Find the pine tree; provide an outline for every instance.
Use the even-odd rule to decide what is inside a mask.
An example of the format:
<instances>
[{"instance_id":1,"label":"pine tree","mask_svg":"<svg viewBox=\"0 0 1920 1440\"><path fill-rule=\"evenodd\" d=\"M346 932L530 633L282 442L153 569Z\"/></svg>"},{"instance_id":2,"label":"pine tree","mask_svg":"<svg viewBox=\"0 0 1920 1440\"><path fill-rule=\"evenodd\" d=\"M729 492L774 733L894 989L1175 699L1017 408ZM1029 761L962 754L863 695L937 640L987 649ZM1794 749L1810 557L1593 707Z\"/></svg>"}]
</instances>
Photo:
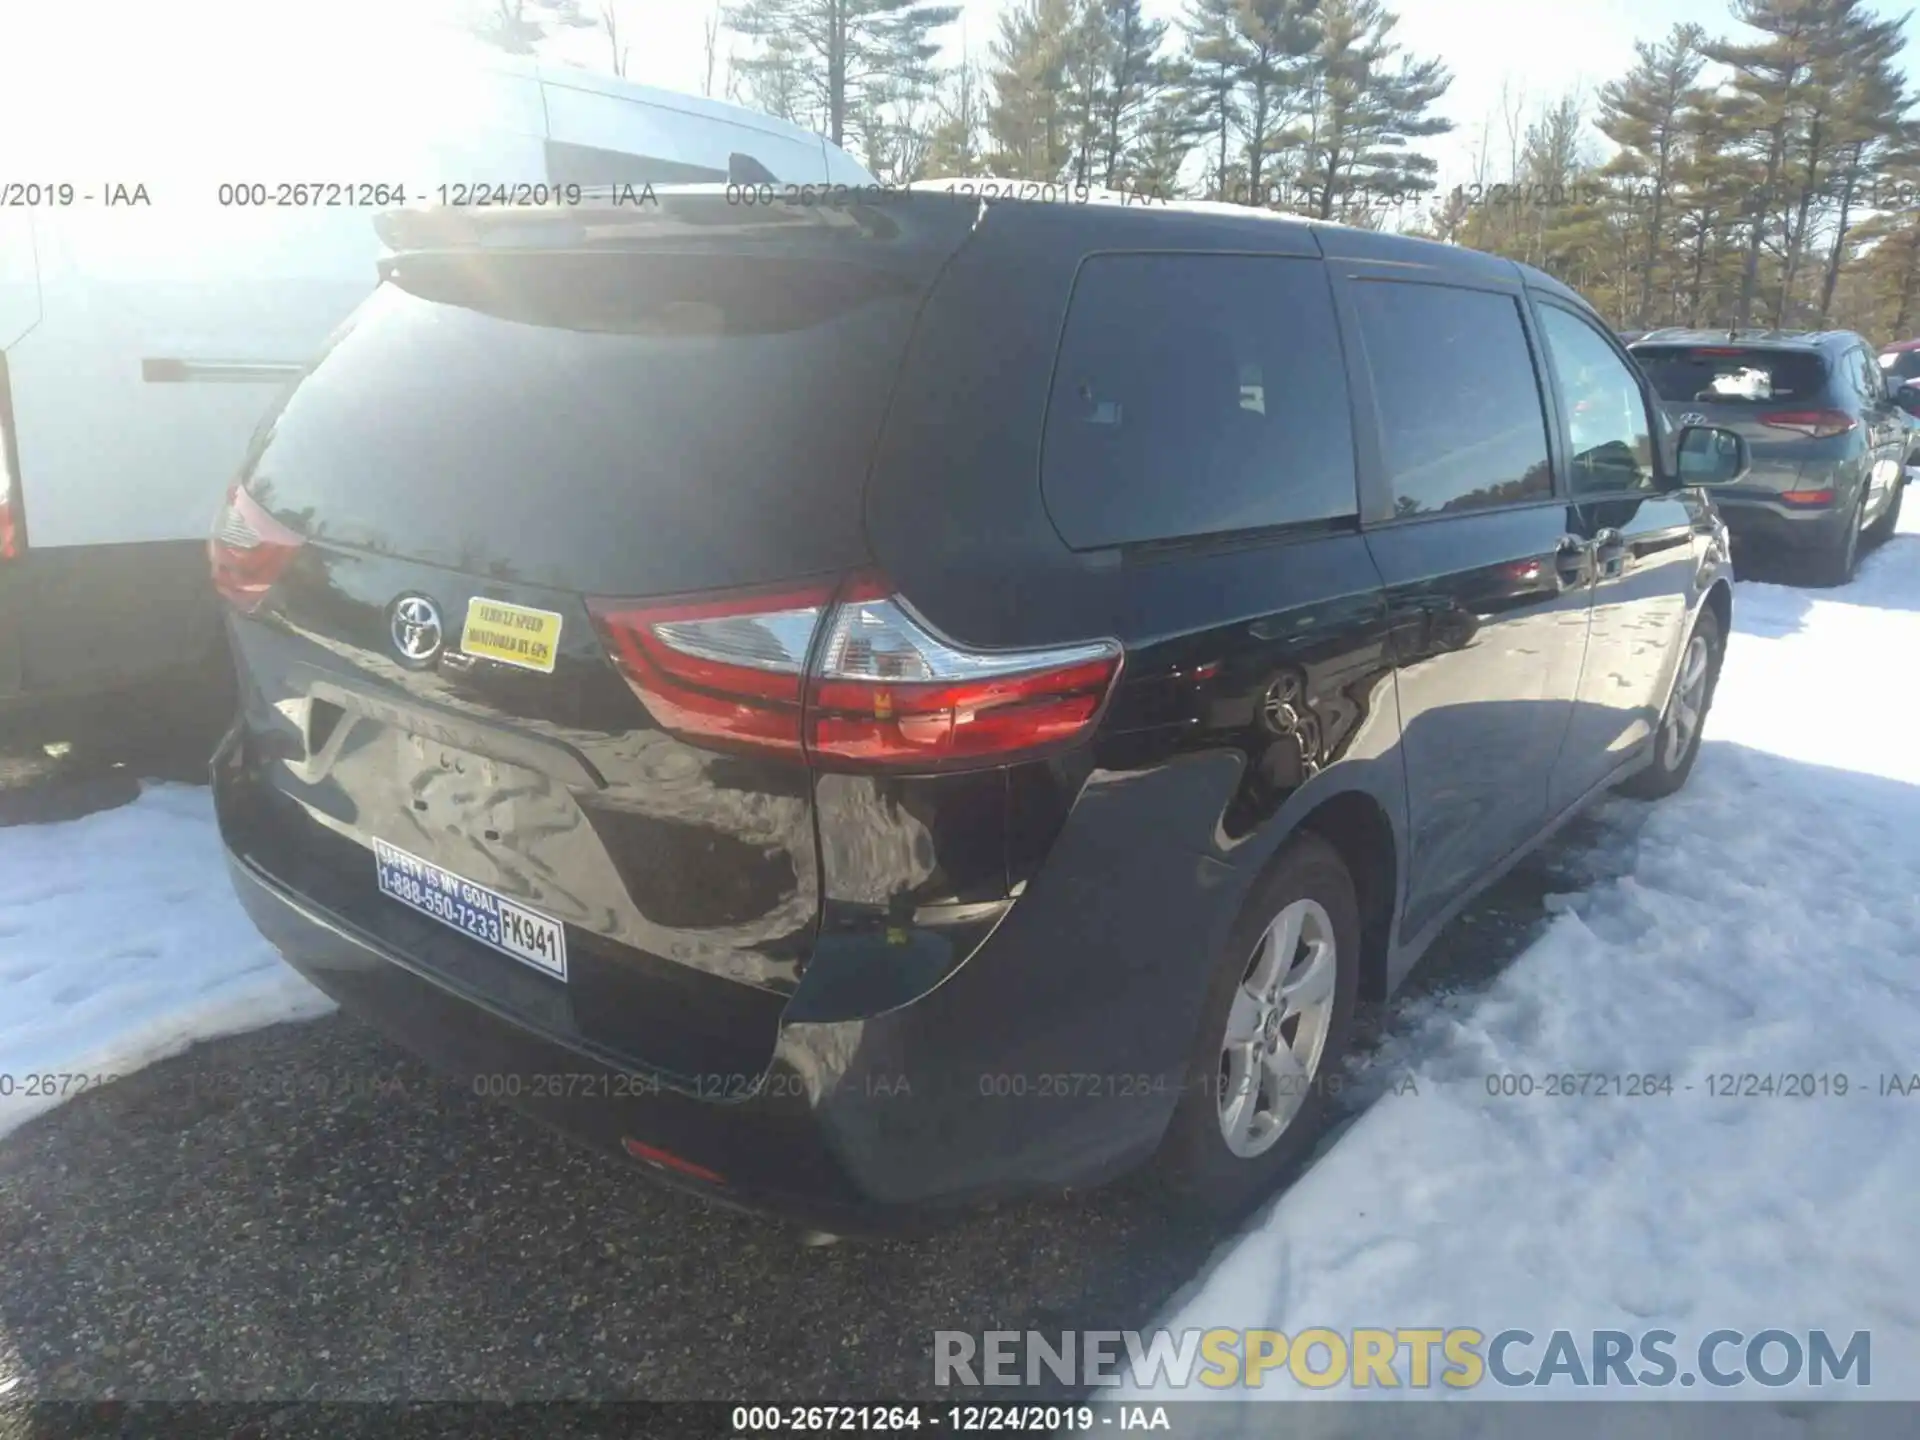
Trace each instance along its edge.
<instances>
[{"instance_id":1,"label":"pine tree","mask_svg":"<svg viewBox=\"0 0 1920 1440\"><path fill-rule=\"evenodd\" d=\"M1320 17L1321 36L1314 59L1315 90L1301 174L1312 214L1323 220L1345 215L1364 200L1366 192L1400 195L1430 190L1435 166L1431 158L1406 149L1408 140L1450 131L1451 122L1426 113L1445 92L1452 78L1438 60L1412 61L1389 37L1397 19L1376 0L1325 0Z\"/></svg>"},{"instance_id":2,"label":"pine tree","mask_svg":"<svg viewBox=\"0 0 1920 1440\"><path fill-rule=\"evenodd\" d=\"M932 33L956 20L960 7L928 3L924 0L743 0L727 10L727 24L766 47L762 55L740 63L752 83L768 52L782 51L781 63L794 56L805 61L799 73L809 109L816 114L828 139L838 146L846 142L849 115L857 108L874 109L889 102L898 86L931 84L932 63L940 48Z\"/></svg>"},{"instance_id":3,"label":"pine tree","mask_svg":"<svg viewBox=\"0 0 1920 1440\"><path fill-rule=\"evenodd\" d=\"M1266 160L1281 147L1296 123L1304 117L1310 103L1310 81L1316 66L1316 47L1321 39L1315 13L1319 0L1241 0L1236 18L1244 41L1240 109L1244 147L1244 164L1250 200L1264 204Z\"/></svg>"},{"instance_id":4,"label":"pine tree","mask_svg":"<svg viewBox=\"0 0 1920 1440\"><path fill-rule=\"evenodd\" d=\"M1920 156L1920 134L1908 113L1913 103L1894 64L1905 43L1898 27L1874 27L1847 66L1839 82L1834 119L1835 158L1832 179L1837 209L1817 303L1817 324L1824 328L1830 315L1857 203L1873 204L1879 199L1872 181L1879 175L1904 170L1911 173Z\"/></svg>"},{"instance_id":5,"label":"pine tree","mask_svg":"<svg viewBox=\"0 0 1920 1440\"><path fill-rule=\"evenodd\" d=\"M1158 95L1142 124L1140 136L1127 166L1117 179L1122 187L1148 196L1171 197L1181 193L1181 174L1199 139L1207 132L1209 124L1207 108L1186 83L1185 71L1177 65L1170 70L1170 85Z\"/></svg>"},{"instance_id":6,"label":"pine tree","mask_svg":"<svg viewBox=\"0 0 1920 1440\"><path fill-rule=\"evenodd\" d=\"M1063 178L1073 157L1075 137L1067 92L1068 48L1075 21L1072 0L1027 0L1000 13L998 36L990 46L992 96L987 108L987 127L992 147L991 172L1012 178L1054 181Z\"/></svg>"},{"instance_id":7,"label":"pine tree","mask_svg":"<svg viewBox=\"0 0 1920 1440\"><path fill-rule=\"evenodd\" d=\"M1703 65L1704 33L1696 25L1677 24L1662 45L1636 43L1637 63L1625 78L1600 87L1597 127L1621 149L1606 168L1606 174L1627 179L1631 208L1645 216L1639 258L1638 292L1629 313L1635 328L1649 328L1653 288L1665 235L1674 169L1681 147L1681 129L1688 111L1701 102L1704 93L1695 85Z\"/></svg>"},{"instance_id":8,"label":"pine tree","mask_svg":"<svg viewBox=\"0 0 1920 1440\"><path fill-rule=\"evenodd\" d=\"M1142 140L1146 122L1170 82L1169 66L1160 54L1169 26L1166 20L1149 21L1144 15L1141 0L1096 0L1090 11L1103 35L1100 56L1102 63L1096 99L1095 171L1101 185L1113 188Z\"/></svg>"},{"instance_id":9,"label":"pine tree","mask_svg":"<svg viewBox=\"0 0 1920 1440\"><path fill-rule=\"evenodd\" d=\"M1757 162L1756 184L1744 209L1744 252L1732 324L1743 329L1751 323L1763 250L1771 243L1785 202L1783 180L1797 123L1807 106L1818 59L1831 31L1836 4L1846 0L1732 0L1734 18L1760 32L1763 38L1751 42L1715 41L1706 46L1708 57L1734 71L1728 110L1739 118L1747 138L1742 146Z\"/></svg>"},{"instance_id":10,"label":"pine tree","mask_svg":"<svg viewBox=\"0 0 1920 1440\"><path fill-rule=\"evenodd\" d=\"M935 100L938 115L928 139L924 171L927 177L961 177L989 173L985 151L985 78L978 63L967 59L948 76Z\"/></svg>"},{"instance_id":11,"label":"pine tree","mask_svg":"<svg viewBox=\"0 0 1920 1440\"><path fill-rule=\"evenodd\" d=\"M1241 122L1240 82L1249 58L1249 48L1238 20L1240 0L1190 0L1180 22L1185 39L1193 109L1213 152L1211 163L1211 199L1226 199L1230 136Z\"/></svg>"},{"instance_id":12,"label":"pine tree","mask_svg":"<svg viewBox=\"0 0 1920 1440\"><path fill-rule=\"evenodd\" d=\"M756 54L733 65L741 84L755 106L769 114L812 129L817 118L812 109L812 88L808 81L808 58L797 42L786 36L774 36L767 40Z\"/></svg>"}]
</instances>

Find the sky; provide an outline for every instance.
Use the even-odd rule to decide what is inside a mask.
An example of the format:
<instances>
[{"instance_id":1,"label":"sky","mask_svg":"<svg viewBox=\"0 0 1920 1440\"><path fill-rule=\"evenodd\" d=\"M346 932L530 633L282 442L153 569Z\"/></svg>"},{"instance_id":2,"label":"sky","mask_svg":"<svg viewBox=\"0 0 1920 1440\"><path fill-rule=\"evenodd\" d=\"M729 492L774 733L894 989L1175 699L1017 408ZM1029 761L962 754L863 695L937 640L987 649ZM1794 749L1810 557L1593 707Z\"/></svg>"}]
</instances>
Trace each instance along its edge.
<instances>
[{"instance_id":1,"label":"sky","mask_svg":"<svg viewBox=\"0 0 1920 1440\"><path fill-rule=\"evenodd\" d=\"M1415 55L1441 57L1456 78L1438 111L1455 122L1455 132L1428 143L1446 186L1472 182L1474 150L1488 124L1502 156L1507 144L1501 120L1502 89L1525 99L1528 113L1576 88L1591 96L1598 85L1625 72L1633 64L1635 39L1658 40L1677 22L1693 21L1713 33L1732 32L1726 0L1387 0L1401 18L1396 35ZM622 26L632 31L627 72L632 79L669 88L699 90L704 70L703 22L713 10L702 0L613 0ZM966 0L961 19L944 34L950 64L965 51L984 57L1002 10L1016 0ZM604 36L594 31L568 40L565 55L603 65L607 52ZM1182 11L1180 0L1145 0L1152 17L1173 19ZM1597 150L1605 144L1596 132L1592 138Z\"/></svg>"},{"instance_id":2,"label":"sky","mask_svg":"<svg viewBox=\"0 0 1920 1440\"><path fill-rule=\"evenodd\" d=\"M1518 99L1526 117L1572 90L1592 99L1596 87L1631 67L1635 39L1658 40L1678 21L1698 22L1714 35L1736 30L1723 0L1388 0L1400 17L1397 36L1414 55L1441 57L1455 78L1439 109L1457 128L1428 143L1444 187L1473 181L1475 151L1489 136L1496 155L1507 151L1502 98ZM86 72L110 61L164 68L169 53L253 59L264 52L280 55L285 66L315 72L313 36L322 17L360 50L398 34L408 18L444 11L462 0L193 0L184 6L156 7L147 0L98 0L83 9L0 3L0 56L38 62L50 52ZM705 74L704 25L715 12L715 0L610 0L625 38L629 79L698 94ZM1018 0L965 0L960 20L943 32L948 64L968 53L984 58L1002 9ZM598 27L569 34L550 52L554 58L608 68L608 42ZM1182 0L1145 0L1150 15L1172 19L1180 13ZM101 121L138 127L138 115L117 116L107 104ZM1908 74L1920 83L1920 54L1909 54ZM1589 130L1597 159L1606 152L1605 139ZM583 9L596 14L607 0L584 0ZM190 12L200 23L183 26L181 14ZM273 73L248 63L250 74Z\"/></svg>"}]
</instances>

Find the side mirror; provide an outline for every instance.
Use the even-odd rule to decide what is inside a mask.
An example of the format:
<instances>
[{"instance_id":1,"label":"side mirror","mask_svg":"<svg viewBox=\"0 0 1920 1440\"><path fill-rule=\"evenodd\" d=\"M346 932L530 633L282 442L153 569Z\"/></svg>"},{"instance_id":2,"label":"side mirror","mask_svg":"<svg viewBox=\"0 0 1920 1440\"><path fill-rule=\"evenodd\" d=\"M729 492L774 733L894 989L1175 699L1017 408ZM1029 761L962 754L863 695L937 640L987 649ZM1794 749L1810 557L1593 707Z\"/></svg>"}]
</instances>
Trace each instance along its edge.
<instances>
[{"instance_id":1,"label":"side mirror","mask_svg":"<svg viewBox=\"0 0 1920 1440\"><path fill-rule=\"evenodd\" d=\"M1746 440L1735 432L1721 427L1705 425L1689 425L1681 430L1677 443L1678 470L1681 483L1688 486L1708 486L1733 484L1745 479L1751 470L1750 451Z\"/></svg>"},{"instance_id":2,"label":"side mirror","mask_svg":"<svg viewBox=\"0 0 1920 1440\"><path fill-rule=\"evenodd\" d=\"M1920 417L1920 389L1908 382L1899 386L1894 392L1894 402L1901 409L1910 415Z\"/></svg>"}]
</instances>

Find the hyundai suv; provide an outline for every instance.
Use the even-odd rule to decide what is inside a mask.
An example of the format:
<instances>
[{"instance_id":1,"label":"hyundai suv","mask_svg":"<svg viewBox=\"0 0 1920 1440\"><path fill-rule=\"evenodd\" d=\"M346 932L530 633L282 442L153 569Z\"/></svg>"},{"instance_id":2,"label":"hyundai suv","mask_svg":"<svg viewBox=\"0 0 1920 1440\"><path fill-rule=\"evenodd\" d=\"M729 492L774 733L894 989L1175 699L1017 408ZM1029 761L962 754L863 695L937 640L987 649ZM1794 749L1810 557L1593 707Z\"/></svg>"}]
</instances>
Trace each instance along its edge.
<instances>
[{"instance_id":1,"label":"hyundai suv","mask_svg":"<svg viewBox=\"0 0 1920 1440\"><path fill-rule=\"evenodd\" d=\"M1739 432L1751 447L1751 473L1739 484L1715 493L1737 546L1789 551L1812 562L1818 579L1827 584L1845 584L1856 571L1862 537L1877 542L1894 532L1903 495L1910 431L1876 356L1862 338L1849 332L1812 333L1667 330L1653 332L1631 345L1632 354L1650 378L1668 415L1678 425L1707 423Z\"/></svg>"},{"instance_id":2,"label":"hyundai suv","mask_svg":"<svg viewBox=\"0 0 1920 1440\"><path fill-rule=\"evenodd\" d=\"M641 205L398 215L385 279L258 438L210 544L239 670L243 712L215 758L215 799L238 893L264 933L321 988L461 1077L672 1183L846 1231L1013 1192L1090 1185L1147 1162L1166 1196L1203 1211L1236 1212L1296 1166L1326 1116L1358 1001L1389 992L1451 915L1581 804L1619 784L1648 797L1677 789L1693 766L1732 614L1724 531L1702 486L1741 480L1746 443L1709 427L1663 442L1642 374L1581 299L1543 274L1459 248L1274 216L871 192L763 203L692 187Z\"/></svg>"}]
</instances>

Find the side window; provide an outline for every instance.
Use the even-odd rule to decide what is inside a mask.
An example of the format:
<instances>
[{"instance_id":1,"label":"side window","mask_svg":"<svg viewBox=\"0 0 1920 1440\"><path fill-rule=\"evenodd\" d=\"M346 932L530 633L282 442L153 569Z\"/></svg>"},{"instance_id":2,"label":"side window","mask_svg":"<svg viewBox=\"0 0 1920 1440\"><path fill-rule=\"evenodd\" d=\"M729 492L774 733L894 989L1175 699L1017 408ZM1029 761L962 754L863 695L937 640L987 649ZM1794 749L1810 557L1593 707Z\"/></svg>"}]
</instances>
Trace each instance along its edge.
<instances>
[{"instance_id":1,"label":"side window","mask_svg":"<svg viewBox=\"0 0 1920 1440\"><path fill-rule=\"evenodd\" d=\"M1545 412L1516 299L1499 293L1397 281L1363 281L1352 287L1371 378L1397 516L1453 512L1549 497L1552 491Z\"/></svg>"},{"instance_id":2,"label":"side window","mask_svg":"<svg viewBox=\"0 0 1920 1440\"><path fill-rule=\"evenodd\" d=\"M550 140L545 145L548 184L589 186L719 182L727 180L727 171L650 156Z\"/></svg>"},{"instance_id":3,"label":"side window","mask_svg":"<svg viewBox=\"0 0 1920 1440\"><path fill-rule=\"evenodd\" d=\"M1083 264L1071 296L1044 425L1041 488L1053 522L1070 547L1088 548L1355 516L1358 508L1348 394L1327 273L1318 258L1119 253L1092 257Z\"/></svg>"},{"instance_id":4,"label":"side window","mask_svg":"<svg viewBox=\"0 0 1920 1440\"><path fill-rule=\"evenodd\" d=\"M1634 373L1588 321L1550 304L1540 304L1537 309L1566 411L1569 436L1571 491L1574 496L1656 488L1651 421L1643 392Z\"/></svg>"},{"instance_id":5,"label":"side window","mask_svg":"<svg viewBox=\"0 0 1920 1440\"><path fill-rule=\"evenodd\" d=\"M1850 353L1857 378L1857 387L1867 404L1879 406L1887 403L1887 392L1877 362L1865 348L1856 348Z\"/></svg>"}]
</instances>

